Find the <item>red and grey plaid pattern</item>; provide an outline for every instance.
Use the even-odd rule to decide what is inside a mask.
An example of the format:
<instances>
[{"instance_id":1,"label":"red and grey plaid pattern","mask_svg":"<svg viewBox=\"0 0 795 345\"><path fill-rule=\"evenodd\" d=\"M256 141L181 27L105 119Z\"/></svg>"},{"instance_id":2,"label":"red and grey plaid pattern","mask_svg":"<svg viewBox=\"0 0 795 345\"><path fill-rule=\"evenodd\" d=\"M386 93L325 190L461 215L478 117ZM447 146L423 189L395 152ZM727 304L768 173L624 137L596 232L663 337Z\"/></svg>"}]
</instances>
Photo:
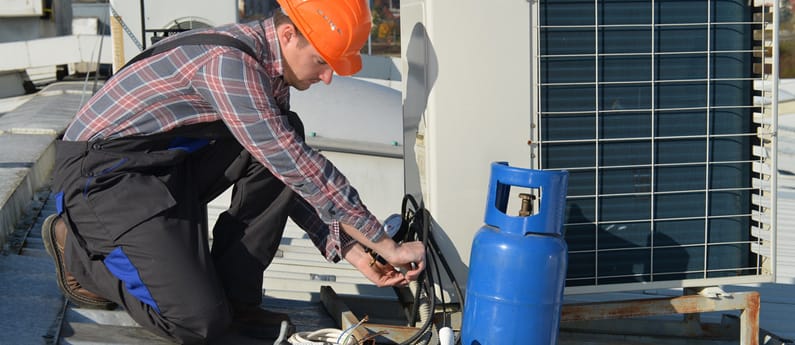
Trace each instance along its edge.
<instances>
[{"instance_id":1,"label":"red and grey plaid pattern","mask_svg":"<svg viewBox=\"0 0 795 345\"><path fill-rule=\"evenodd\" d=\"M226 46L182 46L137 62L111 78L81 109L65 133L64 140L85 141L147 135L165 132L178 127L205 122L223 121L244 148L312 206L314 213L298 212L303 217L319 217L320 221L293 219L304 228L329 261L339 261L342 248L352 243L352 239L339 231L339 222L354 226L372 240L377 240L384 234L376 217L369 212L360 200L357 192L346 179L324 156L307 146L292 128L280 109L289 109L289 86L284 82L280 49L273 21L268 19L264 21L230 25L206 30L233 36L252 46L260 58L257 62L242 51Z\"/></svg>"}]
</instances>

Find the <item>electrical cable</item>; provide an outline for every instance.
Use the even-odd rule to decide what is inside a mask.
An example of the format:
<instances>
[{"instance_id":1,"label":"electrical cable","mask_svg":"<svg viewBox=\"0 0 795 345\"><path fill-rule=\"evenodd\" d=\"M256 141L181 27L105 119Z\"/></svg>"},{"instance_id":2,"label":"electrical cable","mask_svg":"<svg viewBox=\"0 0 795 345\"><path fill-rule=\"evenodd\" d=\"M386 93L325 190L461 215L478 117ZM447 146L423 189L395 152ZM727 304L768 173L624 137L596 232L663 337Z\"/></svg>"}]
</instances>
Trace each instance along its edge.
<instances>
[{"instance_id":1,"label":"electrical cable","mask_svg":"<svg viewBox=\"0 0 795 345\"><path fill-rule=\"evenodd\" d=\"M431 233L430 240L432 249L435 251L437 256L439 257L443 267L444 268L454 287L462 305L464 304L465 297L459 284L455 278L455 276L452 272L452 270L441 252L435 239Z\"/></svg>"},{"instance_id":2,"label":"electrical cable","mask_svg":"<svg viewBox=\"0 0 795 345\"><path fill-rule=\"evenodd\" d=\"M439 260L453 285L461 304L464 304L464 295L459 284L448 263L441 251L431 230L430 213L411 196L407 194L404 198L401 208L401 214L409 229L402 241L418 240L422 242L425 248L429 249L426 253L426 271L417 279L423 281L415 294L415 301L410 322L413 327L415 325L418 308L422 294L418 291L424 288L431 307L431 311L435 310L436 301L435 277L440 287L443 317L447 316L447 309L444 297L444 290L441 286L442 282L441 273L438 267ZM412 344L426 333L433 322L429 317L412 337L401 344ZM460 333L455 338L455 343L460 344ZM410 203L414 210L408 209Z\"/></svg>"},{"instance_id":3,"label":"electrical cable","mask_svg":"<svg viewBox=\"0 0 795 345\"><path fill-rule=\"evenodd\" d=\"M409 230L404 241L415 239L421 241L427 249L429 245L430 233L430 228L428 220L428 213L416 201L411 195L405 195L401 209L405 218L404 219L408 224ZM416 313L420 303L421 291L423 286L432 312L436 309L434 274L427 272L436 266L434 254L435 250L426 251L426 269L418 279L422 281L418 290L415 294L414 306L411 320L408 320L413 324L416 320ZM418 331L408 339L400 344L413 344L427 333L433 322L433 317L428 317ZM408 207L409 202L414 208L413 212L409 213ZM417 230L417 217L419 217L421 229Z\"/></svg>"},{"instance_id":4,"label":"electrical cable","mask_svg":"<svg viewBox=\"0 0 795 345\"><path fill-rule=\"evenodd\" d=\"M399 240L402 242L410 241L418 238L415 220L417 215L418 205L412 195L406 195L403 199L401 209L403 220L403 225L407 230L403 238ZM423 288L427 288L427 276L428 265L426 265L426 270L422 272L418 278L418 286L414 292L414 302L408 325L415 328ZM412 344L427 331L427 325L431 318L427 318L424 322L423 326L411 337L401 344ZM426 263L428 260L429 254L426 250ZM407 208L410 202L413 209ZM428 299L433 301L433 298Z\"/></svg>"},{"instance_id":5,"label":"electrical cable","mask_svg":"<svg viewBox=\"0 0 795 345\"><path fill-rule=\"evenodd\" d=\"M338 337L336 341L340 344L343 345L347 345L349 339L352 335L354 330L360 326L365 322L368 321L368 317L366 314L363 318L354 325L351 326L342 332ZM340 341L343 335L346 335L346 337Z\"/></svg>"},{"instance_id":6,"label":"electrical cable","mask_svg":"<svg viewBox=\"0 0 795 345\"><path fill-rule=\"evenodd\" d=\"M444 295L444 291L441 287L442 282L442 278L441 273L438 266L437 260L433 259L432 261L434 273L436 273L436 279L440 286L439 296L441 301L442 313L442 326L447 325L447 308ZM435 295L435 286L432 286L434 293ZM433 257L433 255L430 256Z\"/></svg>"},{"instance_id":7,"label":"electrical cable","mask_svg":"<svg viewBox=\"0 0 795 345\"><path fill-rule=\"evenodd\" d=\"M416 333L404 341L400 345L414 345L420 341L425 342L433 339L437 328L433 321L433 314L436 309L436 286L438 282L441 298L443 318L442 323L446 325L448 312L445 300L439 261L455 289L461 304L465 301L459 285L437 243L430 228L431 214L408 193L403 199L401 207L401 215L402 221L399 229L393 238L396 242L420 241L426 249L425 257L426 261L425 270L419 275L414 293L414 302L409 322L410 326L415 327L419 311L420 305L427 303L431 314L425 317ZM357 340L352 334L354 329L367 321L366 317L358 323L345 330L333 329L323 329L313 332L299 332L292 335L288 340L292 344L325 345L346 345L357 344L365 339ZM455 338L455 344L460 344L460 332ZM442 327L447 329L446 338L451 332L450 327ZM421 339L429 334L429 339Z\"/></svg>"},{"instance_id":8,"label":"electrical cable","mask_svg":"<svg viewBox=\"0 0 795 345\"><path fill-rule=\"evenodd\" d=\"M100 37L99 52L97 56L96 68L94 76L94 82L92 88L92 96L97 92L97 86L100 72L101 62L102 50L105 34L105 26L100 24L101 28L99 32ZM107 15L106 20L109 24L109 17L110 15L108 11L106 14Z\"/></svg>"}]
</instances>

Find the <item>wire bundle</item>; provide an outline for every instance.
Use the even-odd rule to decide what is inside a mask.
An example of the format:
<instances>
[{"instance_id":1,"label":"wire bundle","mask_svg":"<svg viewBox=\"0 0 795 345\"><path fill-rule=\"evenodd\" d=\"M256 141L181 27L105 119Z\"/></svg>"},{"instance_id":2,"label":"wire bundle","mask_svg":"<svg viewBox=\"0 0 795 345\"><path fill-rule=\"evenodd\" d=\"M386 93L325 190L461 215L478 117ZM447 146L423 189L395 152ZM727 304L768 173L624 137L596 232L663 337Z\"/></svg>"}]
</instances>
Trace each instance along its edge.
<instances>
[{"instance_id":1,"label":"wire bundle","mask_svg":"<svg viewBox=\"0 0 795 345\"><path fill-rule=\"evenodd\" d=\"M406 195L403 200L401 210L402 223L400 229L395 235L393 239L398 242L421 241L426 249L426 267L417 280L417 287L415 291L413 310L409 321L410 326L414 327L419 315L421 305L427 301L431 314L436 309L436 294L435 285L437 281L441 288L442 281L439 266L439 262L453 284L461 304L464 304L464 295L459 285L430 230L430 213L419 205L412 195ZM356 345L368 339L357 340L352 334L355 329L367 321L366 315L361 321L345 330L326 328L311 332L296 332L287 340L291 345ZM424 342L423 338L434 328L433 316L425 317L422 325L415 334L400 344L411 345ZM440 297L444 319L442 323L448 323L444 294L442 290ZM449 342L452 331L449 327L442 327L444 335L445 342ZM460 344L460 336L455 336L455 343Z\"/></svg>"},{"instance_id":2,"label":"wire bundle","mask_svg":"<svg viewBox=\"0 0 795 345\"><path fill-rule=\"evenodd\" d=\"M403 200L401 211L403 222L402 228L395 237L405 236L401 238L394 238L398 242L421 241L426 249L426 268L418 279L418 287L415 292L413 309L410 321L412 327L416 321L421 299L427 298L432 313L436 308L436 299L435 282L441 286L442 281L438 263L440 262L453 285L463 306L464 296L459 285L430 230L431 218L429 212L418 204L413 196L406 194ZM418 332L401 344L415 344L431 329L433 317L428 317L423 323ZM440 295L444 317L448 316L443 291ZM456 343L460 341L457 336Z\"/></svg>"}]
</instances>

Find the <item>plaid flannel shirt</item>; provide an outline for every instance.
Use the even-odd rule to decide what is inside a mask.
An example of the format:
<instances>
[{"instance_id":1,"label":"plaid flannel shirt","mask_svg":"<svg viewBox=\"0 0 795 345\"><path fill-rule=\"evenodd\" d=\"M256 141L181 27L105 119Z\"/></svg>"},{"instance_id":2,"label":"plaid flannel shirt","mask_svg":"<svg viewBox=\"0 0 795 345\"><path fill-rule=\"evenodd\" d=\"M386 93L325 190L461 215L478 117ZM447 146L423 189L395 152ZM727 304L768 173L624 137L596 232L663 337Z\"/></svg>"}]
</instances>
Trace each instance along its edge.
<instances>
[{"instance_id":1,"label":"plaid flannel shirt","mask_svg":"<svg viewBox=\"0 0 795 345\"><path fill-rule=\"evenodd\" d=\"M231 35L251 46L259 57L259 62L241 51L227 46L181 46L130 65L111 78L81 109L65 133L64 140L85 141L147 135L165 132L181 126L222 120L246 150L303 199L291 214L291 218L304 229L327 260L335 262L340 260L343 248L354 243L353 239L339 230L339 222L351 225L371 240L377 241L385 234L378 219L367 210L356 191L332 163L305 143L292 128L279 109L289 109L289 86L284 82L281 53L272 18L243 24L235 24L204 31Z\"/></svg>"}]
</instances>

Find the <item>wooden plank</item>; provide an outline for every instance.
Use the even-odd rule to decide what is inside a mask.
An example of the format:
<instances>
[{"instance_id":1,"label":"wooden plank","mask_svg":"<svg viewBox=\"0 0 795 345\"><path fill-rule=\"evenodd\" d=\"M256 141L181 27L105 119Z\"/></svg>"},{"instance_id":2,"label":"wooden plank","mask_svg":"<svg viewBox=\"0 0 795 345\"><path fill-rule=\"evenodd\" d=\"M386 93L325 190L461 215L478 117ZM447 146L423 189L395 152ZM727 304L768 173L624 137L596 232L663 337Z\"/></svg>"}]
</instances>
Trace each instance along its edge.
<instances>
[{"instance_id":1,"label":"wooden plank","mask_svg":"<svg viewBox=\"0 0 795 345\"><path fill-rule=\"evenodd\" d=\"M419 328L414 327L390 324L380 324L367 322L358 327L353 335L360 340L369 337L377 336L376 341L382 341L386 340L396 343L402 343L416 334ZM331 286L323 286L321 289L321 301L337 324L341 325L341 329L346 329L361 322L341 297L336 294ZM383 303L390 303L391 305L386 307L390 311L378 311L373 313L384 315L388 314L395 315L397 320L403 320L405 323L405 319L399 316L401 309L400 303L396 301L389 301L374 299L370 299L370 309L376 308L382 309ZM354 297L350 297L350 301L361 306L367 298Z\"/></svg>"}]
</instances>

